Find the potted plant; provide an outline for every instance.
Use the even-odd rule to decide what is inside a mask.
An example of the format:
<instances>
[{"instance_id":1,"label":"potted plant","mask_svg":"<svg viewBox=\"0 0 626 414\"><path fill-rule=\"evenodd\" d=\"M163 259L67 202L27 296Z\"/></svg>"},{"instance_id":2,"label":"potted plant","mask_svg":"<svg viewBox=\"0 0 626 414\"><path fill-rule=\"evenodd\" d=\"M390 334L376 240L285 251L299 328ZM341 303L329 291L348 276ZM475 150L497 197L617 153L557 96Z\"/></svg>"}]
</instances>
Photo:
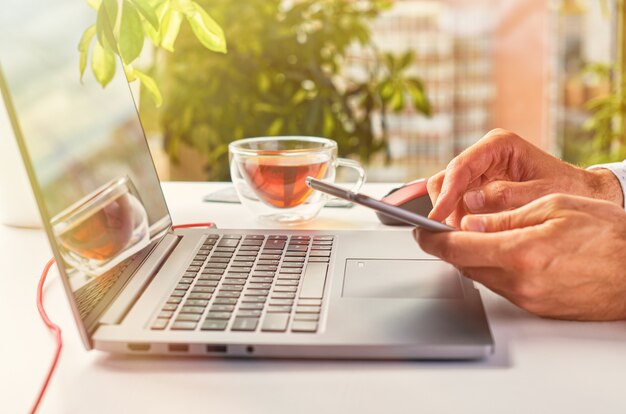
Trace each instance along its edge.
<instances>
[{"instance_id":1,"label":"potted plant","mask_svg":"<svg viewBox=\"0 0 626 414\"><path fill-rule=\"evenodd\" d=\"M301 0L294 2L279 0L249 0L238 2L227 0L200 0L196 3L186 0L123 0L121 10L115 6L117 0L103 0L95 6L99 16L106 11L116 22L112 36L100 30L97 21L95 27L86 30L83 45L93 41L92 66L97 79L104 85L113 68L110 57L118 53L130 80L138 78L151 100L142 99L141 116L162 133L164 147L174 164L186 164L184 153L195 155L194 164L203 164L198 179L229 180L227 143L239 138L267 135L311 135L328 137L338 141L341 156L355 156L366 162L376 153L387 149L387 113L399 112L412 105L418 113L429 115L431 109L421 81L409 72L414 56L410 53L396 55L379 52L372 41L369 26L371 21L392 5L388 0L341 1L333 0ZM156 48L149 70L141 71L132 63L141 54L142 32ZM350 61L351 51L355 46L365 50L367 58L358 64L363 69L355 74ZM95 60L97 47L105 50L108 58ZM206 51L226 52L225 39L230 39L228 53L210 53ZM180 24L185 18L189 24Z\"/></svg>"}]
</instances>

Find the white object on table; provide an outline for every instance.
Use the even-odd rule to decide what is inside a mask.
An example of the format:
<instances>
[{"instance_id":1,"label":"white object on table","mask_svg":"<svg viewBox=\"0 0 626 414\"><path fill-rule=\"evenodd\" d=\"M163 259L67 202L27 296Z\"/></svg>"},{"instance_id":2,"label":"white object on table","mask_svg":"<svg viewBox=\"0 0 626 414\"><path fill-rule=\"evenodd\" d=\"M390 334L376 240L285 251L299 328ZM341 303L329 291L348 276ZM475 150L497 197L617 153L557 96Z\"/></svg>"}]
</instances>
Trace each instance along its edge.
<instances>
[{"instance_id":1,"label":"white object on table","mask_svg":"<svg viewBox=\"0 0 626 414\"><path fill-rule=\"evenodd\" d=\"M46 288L45 302L51 319L62 326L65 345L58 367L39 413L81 413L144 412L168 414L182 412L217 413L394 413L626 413L624 389L626 382L626 322L586 323L547 320L532 316L485 289L481 291L496 343L495 355L483 362L411 362L232 360L188 358L135 358L85 351L75 328L59 278L53 270ZM35 291L40 272L50 253L44 233L39 230L21 230L0 226L1 272L0 277L0 325L3 329L0 347L0 413L22 413L29 409L52 358L55 343L36 314ZM203 203L201 197L226 183L164 183L163 187L175 223L215 221L220 228L260 228L242 205ZM377 222L373 212L358 206L351 209L323 209L319 218L304 227L330 229L389 229ZM367 184L363 192L380 197L393 185Z\"/></svg>"}]
</instances>

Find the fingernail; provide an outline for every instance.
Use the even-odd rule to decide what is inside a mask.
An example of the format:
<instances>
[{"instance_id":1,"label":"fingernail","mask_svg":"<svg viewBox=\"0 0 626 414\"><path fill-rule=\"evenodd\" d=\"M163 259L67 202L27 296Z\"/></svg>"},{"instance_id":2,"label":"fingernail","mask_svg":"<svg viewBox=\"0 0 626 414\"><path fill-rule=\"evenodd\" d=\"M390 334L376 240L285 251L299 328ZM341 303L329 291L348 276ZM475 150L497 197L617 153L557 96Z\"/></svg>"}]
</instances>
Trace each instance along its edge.
<instances>
[{"instance_id":1,"label":"fingernail","mask_svg":"<svg viewBox=\"0 0 626 414\"><path fill-rule=\"evenodd\" d=\"M483 219L479 217L466 216L464 219L463 227L468 231L479 232L484 232L485 230L485 224Z\"/></svg>"},{"instance_id":2,"label":"fingernail","mask_svg":"<svg viewBox=\"0 0 626 414\"><path fill-rule=\"evenodd\" d=\"M412 230L414 240L417 242L419 241L419 232L418 228L414 228L413 231Z\"/></svg>"},{"instance_id":3,"label":"fingernail","mask_svg":"<svg viewBox=\"0 0 626 414\"><path fill-rule=\"evenodd\" d=\"M472 212L476 212L481 210L484 206L484 195L482 190L474 190L467 192L464 196L464 201L468 209Z\"/></svg>"}]
</instances>

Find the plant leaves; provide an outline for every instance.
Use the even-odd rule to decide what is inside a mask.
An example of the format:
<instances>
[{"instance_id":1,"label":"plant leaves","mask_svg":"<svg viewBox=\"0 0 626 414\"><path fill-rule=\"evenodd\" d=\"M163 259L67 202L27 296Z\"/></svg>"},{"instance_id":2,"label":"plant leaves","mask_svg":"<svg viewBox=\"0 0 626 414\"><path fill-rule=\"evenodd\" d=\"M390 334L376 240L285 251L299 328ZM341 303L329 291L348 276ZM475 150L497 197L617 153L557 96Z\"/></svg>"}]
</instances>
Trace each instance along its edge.
<instances>
[{"instance_id":1,"label":"plant leaves","mask_svg":"<svg viewBox=\"0 0 626 414\"><path fill-rule=\"evenodd\" d=\"M109 50L102 47L100 43L96 42L93 49L92 62L92 69L96 79L100 83L103 88L111 81L115 74L116 66L115 55Z\"/></svg>"},{"instance_id":2,"label":"plant leaves","mask_svg":"<svg viewBox=\"0 0 626 414\"><path fill-rule=\"evenodd\" d=\"M80 53L79 67L80 71L80 78L81 84L83 81L83 77L85 69L87 64L89 49L89 47L96 32L96 25L93 25L86 29L82 36L78 46L78 49Z\"/></svg>"},{"instance_id":3,"label":"plant leaves","mask_svg":"<svg viewBox=\"0 0 626 414\"><path fill-rule=\"evenodd\" d=\"M142 85L151 96L156 106L159 107L161 106L163 101L161 93L159 88L155 80L150 76L140 71L135 69L133 72L136 77L138 78Z\"/></svg>"},{"instance_id":4,"label":"plant leaves","mask_svg":"<svg viewBox=\"0 0 626 414\"><path fill-rule=\"evenodd\" d=\"M98 10L96 22L98 41L102 47L107 48L113 52L117 52L117 42L113 33L114 25L117 19L118 7L117 0L102 0L102 1Z\"/></svg>"},{"instance_id":5,"label":"plant leaves","mask_svg":"<svg viewBox=\"0 0 626 414\"><path fill-rule=\"evenodd\" d=\"M137 58L143 49L144 39L144 35L140 16L138 12L130 1L124 0L122 7L122 11L119 34L119 53L122 59L126 63L130 63Z\"/></svg>"},{"instance_id":6,"label":"plant leaves","mask_svg":"<svg viewBox=\"0 0 626 414\"><path fill-rule=\"evenodd\" d=\"M185 8L184 12L191 27L195 35L202 44L208 49L216 52L225 53L227 52L227 48L223 30L209 15L201 6L194 2L189 5L191 6Z\"/></svg>"},{"instance_id":7,"label":"plant leaves","mask_svg":"<svg viewBox=\"0 0 626 414\"><path fill-rule=\"evenodd\" d=\"M160 35L161 39L160 45L165 49L171 52L175 51L174 50L174 44L177 38L183 18L182 12L171 8L168 9L163 18Z\"/></svg>"},{"instance_id":8,"label":"plant leaves","mask_svg":"<svg viewBox=\"0 0 626 414\"><path fill-rule=\"evenodd\" d=\"M154 6L152 6L145 0L130 0L130 1L141 15L155 30L159 30L159 19L155 10Z\"/></svg>"}]
</instances>

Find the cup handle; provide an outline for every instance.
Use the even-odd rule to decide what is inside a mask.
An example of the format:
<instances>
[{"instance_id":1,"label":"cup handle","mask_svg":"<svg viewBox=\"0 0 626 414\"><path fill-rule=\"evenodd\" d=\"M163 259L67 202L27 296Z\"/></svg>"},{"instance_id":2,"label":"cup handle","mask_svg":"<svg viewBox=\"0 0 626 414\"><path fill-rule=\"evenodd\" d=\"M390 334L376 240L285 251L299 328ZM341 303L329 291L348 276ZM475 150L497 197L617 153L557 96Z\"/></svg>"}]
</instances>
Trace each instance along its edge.
<instances>
[{"instance_id":1,"label":"cup handle","mask_svg":"<svg viewBox=\"0 0 626 414\"><path fill-rule=\"evenodd\" d=\"M341 167L345 167L353 169L358 173L358 177L356 182L350 191L357 192L360 190L366 179L366 173L364 169L359 162L350 159L342 158L338 158L336 161L337 166Z\"/></svg>"}]
</instances>

